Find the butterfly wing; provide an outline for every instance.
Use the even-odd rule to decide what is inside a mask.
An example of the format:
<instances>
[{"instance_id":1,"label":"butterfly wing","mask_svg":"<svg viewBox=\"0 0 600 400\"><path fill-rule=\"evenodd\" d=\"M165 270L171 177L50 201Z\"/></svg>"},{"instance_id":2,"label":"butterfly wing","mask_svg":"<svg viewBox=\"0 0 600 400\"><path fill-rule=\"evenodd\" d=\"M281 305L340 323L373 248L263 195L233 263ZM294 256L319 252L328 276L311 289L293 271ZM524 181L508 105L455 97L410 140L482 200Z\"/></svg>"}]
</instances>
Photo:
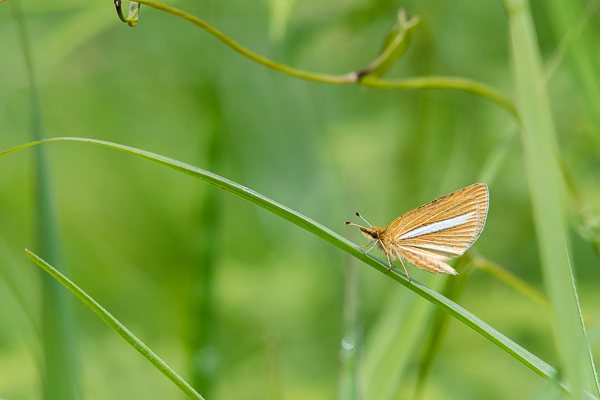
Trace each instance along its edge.
<instances>
[{"instance_id":1,"label":"butterfly wing","mask_svg":"<svg viewBox=\"0 0 600 400\"><path fill-rule=\"evenodd\" d=\"M418 208L404 214L393 221L386 229L384 235L388 244L412 263L419 267L435 272L441 272L452 273L453 269L443 261L462 255L474 242L479 236L485 224L489 203L489 192L486 184L477 183L448 194Z\"/></svg>"},{"instance_id":2,"label":"butterfly wing","mask_svg":"<svg viewBox=\"0 0 600 400\"><path fill-rule=\"evenodd\" d=\"M422 250L415 247L400 247L396 249L396 257L402 257L414 265L433 273L442 273L454 275L458 275L457 271L445 262L446 258L430 251Z\"/></svg>"}]
</instances>

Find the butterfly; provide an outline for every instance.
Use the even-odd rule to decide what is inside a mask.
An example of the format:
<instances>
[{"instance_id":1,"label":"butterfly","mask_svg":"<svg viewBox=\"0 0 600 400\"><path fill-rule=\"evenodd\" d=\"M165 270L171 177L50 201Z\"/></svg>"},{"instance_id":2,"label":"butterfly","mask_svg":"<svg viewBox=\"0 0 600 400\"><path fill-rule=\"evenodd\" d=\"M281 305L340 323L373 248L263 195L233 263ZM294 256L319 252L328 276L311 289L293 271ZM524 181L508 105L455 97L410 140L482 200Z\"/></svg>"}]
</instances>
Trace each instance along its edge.
<instances>
[{"instance_id":1,"label":"butterfly","mask_svg":"<svg viewBox=\"0 0 600 400\"><path fill-rule=\"evenodd\" d=\"M489 206L489 193L487 185L482 183L476 183L446 195L400 216L394 220L386 227L373 226L357 212L356 215L362 219L369 227L362 226L351 222L345 224L358 227L371 241L366 250L365 254L372 250L376 245L386 254L390 270L394 258L399 259L409 280L410 276L404 264L404 260L430 272L457 275L457 271L445 262L450 259L461 255L472 246L481 233L485 224Z\"/></svg>"}]
</instances>

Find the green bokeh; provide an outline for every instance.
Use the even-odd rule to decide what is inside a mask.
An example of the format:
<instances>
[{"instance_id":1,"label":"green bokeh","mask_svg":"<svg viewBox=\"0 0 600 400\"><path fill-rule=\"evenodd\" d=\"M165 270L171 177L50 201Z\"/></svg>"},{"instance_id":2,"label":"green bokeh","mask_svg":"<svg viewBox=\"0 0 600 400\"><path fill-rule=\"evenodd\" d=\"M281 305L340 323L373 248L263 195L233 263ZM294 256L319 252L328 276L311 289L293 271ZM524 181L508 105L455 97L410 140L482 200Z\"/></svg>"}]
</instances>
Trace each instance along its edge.
<instances>
[{"instance_id":1,"label":"green bokeh","mask_svg":"<svg viewBox=\"0 0 600 400\"><path fill-rule=\"evenodd\" d=\"M316 84L281 75L245 59L189 23L144 6L135 30L119 22L110 2L36 1L23 3L31 38L46 136L83 136L130 145L198 165L252 188L363 244L363 237L343 225L358 209L373 223L383 225L405 211L479 179L484 166L511 133L511 115L490 101L456 91L393 91ZM61 251L70 276L183 375L190 378L198 339L209 345L198 352L206 386L195 388L210 399L333 399L338 393L347 255L296 227L225 192L149 162L103 149L74 143L48 144L49 172L57 210ZM370 2L293 2L286 20L266 1L180 2L174 5L201 17L252 50L298 68L327 73L345 73L365 66L374 58L399 6L422 18L410 49L387 76L453 75L479 80L513 97L506 14L501 2ZM32 151L0 158L0 399L40 399L39 277L22 252L34 242ZM471 330L452 320L435 361L422 398L485 399L529 398L544 391L545 381ZM521 147L517 136L490 185L491 207L486 228L474 248L539 289L543 288ZM176 388L86 309L75 304L84 397L148 399L183 398ZM588 113L569 52L548 84L563 158L591 215L600 215L600 140L593 116ZM547 362L558 363L549 312L484 272L471 274L459 303ZM0 4L0 149L29 141L30 115L28 83L14 20L7 4ZM424 301L372 269L358 265L359 326L364 347L388 310ZM579 214L574 207L570 218L572 250L585 321L591 328L600 322L599 259L591 244L578 234ZM531 5L545 58L550 58L562 37L549 20L542 1ZM412 396L424 339L406 348L407 362L398 382L397 399ZM447 277L431 276L410 267L414 277L436 287ZM585 27L587 34L600 34L599 16L593 16ZM201 340L195 335L208 329L212 333ZM594 350L600 352L600 337L596 334ZM202 274L208 261L212 274Z\"/></svg>"}]
</instances>

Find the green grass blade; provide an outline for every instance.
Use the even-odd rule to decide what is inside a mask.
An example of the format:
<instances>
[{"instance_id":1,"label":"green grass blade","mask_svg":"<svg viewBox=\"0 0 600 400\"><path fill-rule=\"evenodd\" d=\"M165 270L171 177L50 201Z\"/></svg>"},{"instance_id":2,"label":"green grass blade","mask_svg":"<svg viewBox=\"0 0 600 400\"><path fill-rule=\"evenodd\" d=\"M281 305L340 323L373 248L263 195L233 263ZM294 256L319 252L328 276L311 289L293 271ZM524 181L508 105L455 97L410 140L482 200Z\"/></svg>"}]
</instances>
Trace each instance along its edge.
<instances>
[{"instance_id":1,"label":"green grass blade","mask_svg":"<svg viewBox=\"0 0 600 400\"><path fill-rule=\"evenodd\" d=\"M292 209L237 183L213 173L183 162L160 155L128 146L94 139L71 137L58 137L32 142L17 146L0 153L1 157L32 146L50 142L67 141L86 143L102 146L147 159L207 182L223 190L234 194L269 211L294 224L350 254L391 278L442 309L490 341L541 376L551 380L556 377L556 370L537 356L528 351L467 310L442 295L436 291L414 280L409 281L405 275L396 268L389 270L386 262L363 252L361 247L326 227Z\"/></svg>"},{"instance_id":2,"label":"green grass blade","mask_svg":"<svg viewBox=\"0 0 600 400\"><path fill-rule=\"evenodd\" d=\"M535 32L527 1L523 0L506 0L506 6L509 12L512 53L519 111L523 124L521 129L526 171L531 195L534 218L546 289L552 305L555 332L559 355L566 380L571 388L575 398L582 398L585 388L596 395L600 395L596 372L590 350L587 342L570 261L566 224L563 205L563 185L556 157L558 150L555 131L546 90Z\"/></svg>"},{"instance_id":3,"label":"green grass blade","mask_svg":"<svg viewBox=\"0 0 600 400\"><path fill-rule=\"evenodd\" d=\"M43 398L47 400L67 400L81 398L81 388L79 372L75 323L70 303L56 282L43 275L42 282L41 334L39 339L42 344L42 386ZM57 226L50 181L49 169L44 148L36 149L33 161L34 172L33 176L34 184L35 224L36 240L41 251L54 262L60 260ZM22 49L29 87L30 106L31 136L34 141L42 138L42 115L34 66L33 53L31 49L31 42L24 14L19 0L9 2L16 24Z\"/></svg>"},{"instance_id":4,"label":"green grass blade","mask_svg":"<svg viewBox=\"0 0 600 400\"><path fill-rule=\"evenodd\" d=\"M149 361L190 398L203 400L204 398L199 394L182 378L173 370L145 344L131 332L119 321L90 296L64 275L37 255L29 250L25 250L27 256L53 278L68 290L97 315L112 329L118 334L136 350Z\"/></svg>"},{"instance_id":5,"label":"green grass blade","mask_svg":"<svg viewBox=\"0 0 600 400\"><path fill-rule=\"evenodd\" d=\"M222 233L223 207L215 191L208 191L196 202L198 218L194 234L194 246L196 250L194 258L195 267L189 271L189 278L191 287L189 329L190 333L189 350L191 358L191 365L190 372L192 384L196 387L201 387L206 397L211 397L217 375L221 356L217 345L219 333L215 294L215 277L221 249ZM217 87L210 85L203 88L197 93L198 97L207 99L205 107L213 107L209 110L204 108L206 115L214 116L204 149L198 149L205 152L208 165L212 168L222 164L225 142L225 130L222 123L223 117Z\"/></svg>"}]
</instances>

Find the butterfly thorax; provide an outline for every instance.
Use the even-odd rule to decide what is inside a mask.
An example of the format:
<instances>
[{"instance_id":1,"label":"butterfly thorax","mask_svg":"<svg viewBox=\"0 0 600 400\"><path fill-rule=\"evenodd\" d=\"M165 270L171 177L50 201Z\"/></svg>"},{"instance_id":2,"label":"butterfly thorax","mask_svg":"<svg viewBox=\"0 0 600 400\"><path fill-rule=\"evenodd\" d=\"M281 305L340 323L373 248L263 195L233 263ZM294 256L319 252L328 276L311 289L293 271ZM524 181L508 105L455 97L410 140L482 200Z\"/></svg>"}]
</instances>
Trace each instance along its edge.
<instances>
[{"instance_id":1,"label":"butterfly thorax","mask_svg":"<svg viewBox=\"0 0 600 400\"><path fill-rule=\"evenodd\" d=\"M386 227L374 227L369 228L361 228L362 233L370 239L376 242L376 246L389 256L393 257L394 253L392 252L390 240Z\"/></svg>"}]
</instances>

